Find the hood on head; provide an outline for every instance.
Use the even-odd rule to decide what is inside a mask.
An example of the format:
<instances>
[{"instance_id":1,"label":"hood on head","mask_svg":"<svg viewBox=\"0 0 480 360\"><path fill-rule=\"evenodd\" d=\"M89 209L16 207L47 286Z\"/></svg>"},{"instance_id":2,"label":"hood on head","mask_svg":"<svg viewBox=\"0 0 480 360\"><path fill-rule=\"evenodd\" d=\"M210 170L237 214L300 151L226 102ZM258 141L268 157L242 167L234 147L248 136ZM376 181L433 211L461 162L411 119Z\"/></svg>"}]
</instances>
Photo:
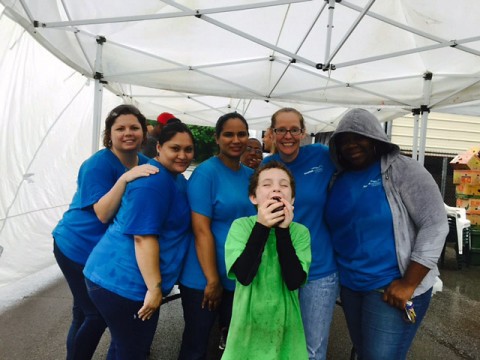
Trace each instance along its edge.
<instances>
[{"instance_id":1,"label":"hood on head","mask_svg":"<svg viewBox=\"0 0 480 360\"><path fill-rule=\"evenodd\" d=\"M342 168L338 160L338 152L336 148L336 140L339 134L348 132L359 134L374 140L377 142L383 143L387 153L400 150L398 146L390 142L378 119L370 112L364 109L357 108L347 112L341 120L329 141L329 148L330 156L332 160L338 168Z\"/></svg>"}]
</instances>

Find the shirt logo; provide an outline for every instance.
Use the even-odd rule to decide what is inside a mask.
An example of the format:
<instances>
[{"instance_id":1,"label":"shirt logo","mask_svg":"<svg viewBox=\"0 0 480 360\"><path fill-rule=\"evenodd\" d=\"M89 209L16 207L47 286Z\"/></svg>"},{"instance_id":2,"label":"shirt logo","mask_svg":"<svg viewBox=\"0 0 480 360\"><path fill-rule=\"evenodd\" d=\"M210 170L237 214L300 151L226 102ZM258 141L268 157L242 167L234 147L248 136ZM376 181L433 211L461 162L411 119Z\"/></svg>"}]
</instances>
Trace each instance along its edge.
<instances>
[{"instance_id":1,"label":"shirt logo","mask_svg":"<svg viewBox=\"0 0 480 360\"><path fill-rule=\"evenodd\" d=\"M382 180L380 179L374 179L376 180L371 180L367 183L369 184L363 185L363 188L373 187L377 187L382 185Z\"/></svg>"},{"instance_id":2,"label":"shirt logo","mask_svg":"<svg viewBox=\"0 0 480 360\"><path fill-rule=\"evenodd\" d=\"M305 172L304 171L304 175L306 175L314 173L319 173L323 172L323 165L318 165L320 166L315 166L313 167L309 170Z\"/></svg>"}]
</instances>

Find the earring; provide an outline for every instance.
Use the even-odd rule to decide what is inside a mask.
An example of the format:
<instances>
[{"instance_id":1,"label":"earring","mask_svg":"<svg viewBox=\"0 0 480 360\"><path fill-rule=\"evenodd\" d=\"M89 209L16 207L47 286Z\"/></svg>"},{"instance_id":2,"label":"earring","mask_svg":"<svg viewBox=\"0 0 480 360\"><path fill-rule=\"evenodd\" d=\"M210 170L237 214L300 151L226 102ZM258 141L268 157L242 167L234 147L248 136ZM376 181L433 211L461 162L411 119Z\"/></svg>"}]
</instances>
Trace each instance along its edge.
<instances>
[{"instance_id":1,"label":"earring","mask_svg":"<svg viewBox=\"0 0 480 360\"><path fill-rule=\"evenodd\" d=\"M108 142L108 146L111 147L112 145L112 140L109 140Z\"/></svg>"}]
</instances>

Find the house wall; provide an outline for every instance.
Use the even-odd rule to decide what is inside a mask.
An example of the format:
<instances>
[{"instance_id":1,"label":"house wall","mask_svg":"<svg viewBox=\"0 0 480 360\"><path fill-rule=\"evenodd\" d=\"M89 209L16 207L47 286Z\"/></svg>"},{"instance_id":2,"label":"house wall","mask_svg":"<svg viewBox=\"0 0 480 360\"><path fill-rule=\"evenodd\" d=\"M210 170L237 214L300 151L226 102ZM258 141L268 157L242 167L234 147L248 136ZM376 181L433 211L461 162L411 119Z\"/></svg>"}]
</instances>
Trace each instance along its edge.
<instances>
[{"instance_id":1,"label":"house wall","mask_svg":"<svg viewBox=\"0 0 480 360\"><path fill-rule=\"evenodd\" d=\"M472 147L480 145L480 117L435 113L433 112L429 114L427 126L426 153L436 153L454 155L462 153ZM392 132L392 142L397 143L403 150L412 150L413 136L414 119L412 115L406 115L393 121Z\"/></svg>"}]
</instances>

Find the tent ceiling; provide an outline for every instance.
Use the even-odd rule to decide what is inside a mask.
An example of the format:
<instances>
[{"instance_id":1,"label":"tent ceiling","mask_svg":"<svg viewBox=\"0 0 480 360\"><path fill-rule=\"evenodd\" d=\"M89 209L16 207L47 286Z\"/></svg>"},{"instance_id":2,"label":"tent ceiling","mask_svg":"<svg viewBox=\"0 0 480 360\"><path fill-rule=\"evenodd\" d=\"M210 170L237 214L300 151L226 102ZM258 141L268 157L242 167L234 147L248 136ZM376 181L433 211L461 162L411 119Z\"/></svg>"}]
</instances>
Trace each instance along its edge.
<instances>
[{"instance_id":1,"label":"tent ceiling","mask_svg":"<svg viewBox=\"0 0 480 360\"><path fill-rule=\"evenodd\" d=\"M213 124L221 113L236 110L244 114L255 129L267 127L270 115L279 107L294 106L304 112L312 131L331 131L347 107L360 106L375 109L382 120L389 120L424 105L438 112L447 107L478 99L480 95L480 2L466 0L448 1L406 0L305 1L193 0L82 1L66 0L0 0L5 7L4 13L19 23L55 55L90 79L98 72L111 91L137 103L149 118L154 118L160 111L171 111L188 123Z\"/></svg>"}]
</instances>

